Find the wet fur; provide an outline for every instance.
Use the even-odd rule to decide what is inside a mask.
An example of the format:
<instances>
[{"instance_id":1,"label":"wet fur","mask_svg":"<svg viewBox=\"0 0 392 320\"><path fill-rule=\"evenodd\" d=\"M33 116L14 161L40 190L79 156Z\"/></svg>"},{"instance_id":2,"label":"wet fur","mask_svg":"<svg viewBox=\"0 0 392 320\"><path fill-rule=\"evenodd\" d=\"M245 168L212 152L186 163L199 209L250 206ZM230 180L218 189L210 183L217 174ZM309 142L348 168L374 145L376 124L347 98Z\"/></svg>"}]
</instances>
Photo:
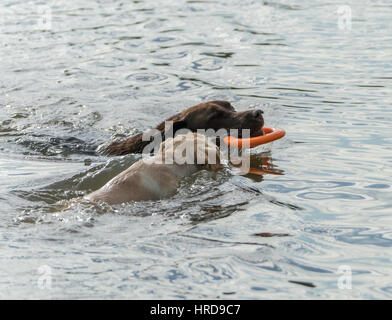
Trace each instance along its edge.
<instances>
[{"instance_id":1,"label":"wet fur","mask_svg":"<svg viewBox=\"0 0 392 320\"><path fill-rule=\"evenodd\" d=\"M206 136L196 133L190 133L186 134L179 134L174 138L170 138L162 143L156 155L138 161L112 179L98 190L84 197L85 200L96 202L104 202L110 204L117 204L134 201L156 200L169 197L175 194L179 186L181 178L192 175L198 171L204 169L214 171L218 170L222 168L219 149L214 143L210 142ZM190 152L184 152L184 150L190 150Z\"/></svg>"}]
</instances>

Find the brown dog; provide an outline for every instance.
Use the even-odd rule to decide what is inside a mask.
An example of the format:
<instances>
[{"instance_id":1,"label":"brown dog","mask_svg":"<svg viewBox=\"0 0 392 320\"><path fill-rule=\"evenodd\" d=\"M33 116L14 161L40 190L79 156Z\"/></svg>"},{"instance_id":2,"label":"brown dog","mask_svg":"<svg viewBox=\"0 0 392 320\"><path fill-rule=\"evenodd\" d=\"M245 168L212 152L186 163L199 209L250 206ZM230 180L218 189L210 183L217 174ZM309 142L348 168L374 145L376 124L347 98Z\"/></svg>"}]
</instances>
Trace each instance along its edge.
<instances>
[{"instance_id":1,"label":"brown dog","mask_svg":"<svg viewBox=\"0 0 392 320\"><path fill-rule=\"evenodd\" d=\"M234 107L228 101L210 101L193 106L167 119L166 121L173 121L172 129L174 134L178 129L188 129L195 133L199 129L212 129L217 132L220 129L238 129L240 138L242 129L250 129L250 136L256 136L264 134L261 129L264 123L264 120L262 115L263 111L259 110L252 110L240 112L235 111ZM107 155L123 155L131 153L142 153L144 148L152 141L142 141L143 134L139 134L122 141L116 141L101 149L100 152ZM165 121L154 128L161 132L162 140L165 140Z\"/></svg>"}]
</instances>

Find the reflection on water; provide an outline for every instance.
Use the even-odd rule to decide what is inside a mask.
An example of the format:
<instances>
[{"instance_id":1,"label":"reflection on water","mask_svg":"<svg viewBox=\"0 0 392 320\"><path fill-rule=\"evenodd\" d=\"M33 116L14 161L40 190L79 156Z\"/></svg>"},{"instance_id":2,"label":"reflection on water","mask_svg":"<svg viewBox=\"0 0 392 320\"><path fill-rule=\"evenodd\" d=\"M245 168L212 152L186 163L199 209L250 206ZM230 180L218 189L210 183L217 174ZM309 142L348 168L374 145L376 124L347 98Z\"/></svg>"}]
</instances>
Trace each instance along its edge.
<instances>
[{"instance_id":1,"label":"reflection on water","mask_svg":"<svg viewBox=\"0 0 392 320\"><path fill-rule=\"evenodd\" d=\"M390 247L392 243L391 218L392 135L390 105L391 47L387 31L391 29L391 4L387 1L355 1L319 3L291 0L269 1L136 1L132 2L66 1L32 3L5 0L0 3L0 72L0 219L1 273L0 298L245 298L260 299L283 298L390 298L392 293ZM263 109L267 126L285 128L286 138L252 150L249 173L232 166L214 174L203 171L183 180L177 194L169 199L111 206L70 201L102 186L112 177L141 158L135 155L113 158L96 155L96 148L106 142L139 133L183 109L205 100L228 99L238 110ZM37 287L38 269L47 265L52 273L52 290L42 290ZM338 289L339 266L350 266L352 275L352 290ZM40 18L48 9L51 15L50 25ZM351 11L351 20L341 15Z\"/></svg>"}]
</instances>

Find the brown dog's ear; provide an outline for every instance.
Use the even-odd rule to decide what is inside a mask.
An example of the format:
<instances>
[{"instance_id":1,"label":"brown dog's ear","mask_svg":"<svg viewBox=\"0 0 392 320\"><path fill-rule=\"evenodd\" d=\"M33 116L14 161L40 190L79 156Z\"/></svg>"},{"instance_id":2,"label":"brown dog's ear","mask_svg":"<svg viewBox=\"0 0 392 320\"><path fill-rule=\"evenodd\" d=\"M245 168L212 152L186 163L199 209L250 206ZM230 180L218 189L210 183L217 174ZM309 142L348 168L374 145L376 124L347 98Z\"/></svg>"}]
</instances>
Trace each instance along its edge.
<instances>
[{"instance_id":1,"label":"brown dog's ear","mask_svg":"<svg viewBox=\"0 0 392 320\"><path fill-rule=\"evenodd\" d=\"M169 127L169 130L163 131L161 133L162 139L163 141L167 139L167 138L174 137L177 131L182 129L186 129L187 127L186 121L182 120L181 120L173 122L172 127Z\"/></svg>"},{"instance_id":2,"label":"brown dog's ear","mask_svg":"<svg viewBox=\"0 0 392 320\"><path fill-rule=\"evenodd\" d=\"M182 120L174 122L172 127L173 131L173 134L177 133L175 132L181 129L187 128L187 124L186 121Z\"/></svg>"}]
</instances>

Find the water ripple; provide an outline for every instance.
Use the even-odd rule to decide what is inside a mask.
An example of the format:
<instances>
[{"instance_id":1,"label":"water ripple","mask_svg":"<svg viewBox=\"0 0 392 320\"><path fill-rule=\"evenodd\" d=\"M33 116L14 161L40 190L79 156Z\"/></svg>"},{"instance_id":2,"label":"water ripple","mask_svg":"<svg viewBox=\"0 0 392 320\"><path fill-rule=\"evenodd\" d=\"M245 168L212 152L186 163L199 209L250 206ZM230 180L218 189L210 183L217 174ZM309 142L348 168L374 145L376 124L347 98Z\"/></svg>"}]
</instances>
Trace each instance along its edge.
<instances>
[{"instance_id":1,"label":"water ripple","mask_svg":"<svg viewBox=\"0 0 392 320\"><path fill-rule=\"evenodd\" d=\"M332 193L312 192L305 192L307 193L303 193L297 194L297 197L305 199L320 200L338 199L353 200L362 200L366 199L366 198L360 195L351 194L347 193Z\"/></svg>"},{"instance_id":2,"label":"water ripple","mask_svg":"<svg viewBox=\"0 0 392 320\"><path fill-rule=\"evenodd\" d=\"M222 68L220 60L212 58L203 58L197 60L192 63L193 64L192 68L196 70L210 71L214 71L218 70Z\"/></svg>"},{"instance_id":3,"label":"water ripple","mask_svg":"<svg viewBox=\"0 0 392 320\"><path fill-rule=\"evenodd\" d=\"M167 79L168 77L162 74L153 73L149 72L151 73L141 73L131 74L126 77L125 80L129 80L137 82L157 82L162 81Z\"/></svg>"}]
</instances>

